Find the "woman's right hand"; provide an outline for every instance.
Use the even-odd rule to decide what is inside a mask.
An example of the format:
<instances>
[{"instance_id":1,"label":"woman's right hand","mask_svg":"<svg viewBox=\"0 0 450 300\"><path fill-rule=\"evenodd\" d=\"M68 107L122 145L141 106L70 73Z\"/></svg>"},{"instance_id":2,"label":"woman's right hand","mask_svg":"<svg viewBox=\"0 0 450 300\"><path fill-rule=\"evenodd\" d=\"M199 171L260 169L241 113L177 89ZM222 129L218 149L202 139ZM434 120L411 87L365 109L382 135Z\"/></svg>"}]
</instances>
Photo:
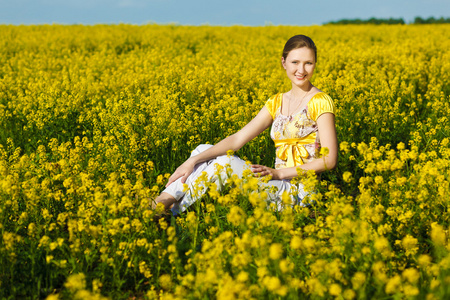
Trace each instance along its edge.
<instances>
[{"instance_id":1,"label":"woman's right hand","mask_svg":"<svg viewBox=\"0 0 450 300\"><path fill-rule=\"evenodd\" d=\"M167 188L171 183L172 183L181 177L181 183L185 183L188 177L193 171L195 166L195 162L193 162L191 158L187 160L175 170L175 172L170 176L166 185Z\"/></svg>"}]
</instances>

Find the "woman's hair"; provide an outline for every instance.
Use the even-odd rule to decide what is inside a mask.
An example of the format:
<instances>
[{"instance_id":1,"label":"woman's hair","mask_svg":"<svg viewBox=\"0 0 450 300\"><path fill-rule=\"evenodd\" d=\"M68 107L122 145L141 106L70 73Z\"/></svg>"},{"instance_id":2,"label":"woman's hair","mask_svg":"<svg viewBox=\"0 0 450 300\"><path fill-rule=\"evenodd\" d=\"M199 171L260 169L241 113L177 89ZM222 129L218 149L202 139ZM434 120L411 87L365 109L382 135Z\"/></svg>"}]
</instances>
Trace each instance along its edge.
<instances>
[{"instance_id":1,"label":"woman's hair","mask_svg":"<svg viewBox=\"0 0 450 300\"><path fill-rule=\"evenodd\" d=\"M317 61L317 50L315 45L311 38L307 36L303 35L294 35L296 36L291 37L286 43L284 47L282 56L285 60L286 59L290 51L294 50L299 48L306 47L314 51L315 61Z\"/></svg>"}]
</instances>

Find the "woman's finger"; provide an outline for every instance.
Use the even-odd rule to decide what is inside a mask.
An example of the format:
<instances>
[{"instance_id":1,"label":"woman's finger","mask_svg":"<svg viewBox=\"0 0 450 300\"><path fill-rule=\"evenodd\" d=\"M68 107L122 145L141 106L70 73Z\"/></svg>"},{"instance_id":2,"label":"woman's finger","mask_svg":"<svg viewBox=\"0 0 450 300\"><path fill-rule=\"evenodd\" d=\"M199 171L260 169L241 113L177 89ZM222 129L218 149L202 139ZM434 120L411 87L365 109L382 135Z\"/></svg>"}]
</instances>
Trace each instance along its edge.
<instances>
[{"instance_id":1,"label":"woman's finger","mask_svg":"<svg viewBox=\"0 0 450 300\"><path fill-rule=\"evenodd\" d=\"M167 184L165 185L166 189L173 181L171 178L173 177L169 177Z\"/></svg>"},{"instance_id":2,"label":"woman's finger","mask_svg":"<svg viewBox=\"0 0 450 300\"><path fill-rule=\"evenodd\" d=\"M167 184L166 183L166 187L167 187L172 183L177 180L180 176L178 175L176 171L169 177Z\"/></svg>"},{"instance_id":3,"label":"woman's finger","mask_svg":"<svg viewBox=\"0 0 450 300\"><path fill-rule=\"evenodd\" d=\"M181 183L183 183L184 184L189 176L191 174L187 173L185 175L181 177Z\"/></svg>"}]
</instances>

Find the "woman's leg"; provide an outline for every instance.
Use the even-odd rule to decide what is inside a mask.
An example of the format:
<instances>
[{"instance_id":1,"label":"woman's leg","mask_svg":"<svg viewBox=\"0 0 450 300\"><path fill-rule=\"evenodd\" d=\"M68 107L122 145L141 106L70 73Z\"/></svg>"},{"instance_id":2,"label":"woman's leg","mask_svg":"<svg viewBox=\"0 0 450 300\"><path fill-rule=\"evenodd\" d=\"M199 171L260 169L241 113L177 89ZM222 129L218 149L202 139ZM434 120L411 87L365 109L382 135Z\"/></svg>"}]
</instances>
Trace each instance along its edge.
<instances>
[{"instance_id":1,"label":"woman's leg","mask_svg":"<svg viewBox=\"0 0 450 300\"><path fill-rule=\"evenodd\" d=\"M184 211L197 200L201 198L207 190L206 182L217 182L217 189L220 191L228 178L225 167L229 165L233 173L241 177L244 169L248 167L245 161L235 156L222 155L205 163L200 164L197 169L187 178L186 183L188 187L187 191L182 193L178 193L181 197L173 204L172 211L175 215ZM175 185L177 192L171 194L177 194L178 191L183 190L183 185L177 180ZM221 171L218 173L218 166L221 166ZM205 172L206 176L200 178ZM206 149L199 149L204 151ZM175 195L174 198L178 198Z\"/></svg>"},{"instance_id":2,"label":"woman's leg","mask_svg":"<svg viewBox=\"0 0 450 300\"><path fill-rule=\"evenodd\" d=\"M163 204L166 210L172 207L175 202L177 201L171 194L164 192L163 192L155 198L151 204L152 209L155 209L159 203Z\"/></svg>"},{"instance_id":3,"label":"woman's leg","mask_svg":"<svg viewBox=\"0 0 450 300\"><path fill-rule=\"evenodd\" d=\"M179 201L186 194L184 191L184 186L181 182L181 178L180 178L174 182L162 192L159 196L155 198L151 208L155 208L158 203L162 203L165 207L167 209L171 208L175 202ZM204 170L207 166L209 162L205 162L197 165L195 167L192 174L186 179L186 184L188 184L197 178ZM207 145L201 144L195 149L191 152L191 157L200 153L212 146L213 145Z\"/></svg>"},{"instance_id":4,"label":"woman's leg","mask_svg":"<svg viewBox=\"0 0 450 300\"><path fill-rule=\"evenodd\" d=\"M154 207L159 203L163 203L166 209L171 208L173 213L176 214L183 211L191 205L205 193L207 188L205 183L205 181L214 182L218 180L216 164L224 167L228 164L230 165L234 173L241 177L245 167L247 167L244 161L235 156L231 156L223 155L209 161L196 165L192 173L187 177L185 184L189 187L186 191L184 185L179 178L163 191L154 201ZM191 156L198 154L213 146L202 144L192 151ZM227 178L225 169L219 173L222 182L224 182ZM203 173L206 172L206 177L199 180ZM219 189L223 188L219 183L218 188Z\"/></svg>"},{"instance_id":5,"label":"woman's leg","mask_svg":"<svg viewBox=\"0 0 450 300\"><path fill-rule=\"evenodd\" d=\"M244 170L249 168L245 161L235 156L231 156L223 155L209 161L201 163L195 166L193 173L187 178L185 184L189 187L186 191L180 178L174 182L161 193L155 200L155 205L158 203L163 203L166 209L170 208L175 215L184 211L205 193L207 188L204 181L217 182L219 178L216 173L217 168L217 164L224 167L229 164L234 174L242 178ZM291 199L292 205L304 205L301 200L307 195L304 191L302 185L296 186L292 185L288 180L271 180L266 183L260 181L259 185L261 189L265 189L268 193L269 201L275 203L278 209L282 209L281 197L284 192L288 192ZM213 146L202 144L192 151L191 156L198 154ZM225 182L228 177L224 168L219 174L220 178L219 182ZM206 172L206 179L197 181L203 172ZM218 184L218 189L222 189L222 185Z\"/></svg>"},{"instance_id":6,"label":"woman's leg","mask_svg":"<svg viewBox=\"0 0 450 300\"><path fill-rule=\"evenodd\" d=\"M261 181L259 184L262 189L265 189L268 194L269 202L274 203L279 211L283 209L282 196L284 192L287 192L290 198L291 205L298 205L303 206L305 205L302 201L307 195L303 188L303 184L295 185L291 184L289 180L271 180L266 183Z\"/></svg>"}]
</instances>

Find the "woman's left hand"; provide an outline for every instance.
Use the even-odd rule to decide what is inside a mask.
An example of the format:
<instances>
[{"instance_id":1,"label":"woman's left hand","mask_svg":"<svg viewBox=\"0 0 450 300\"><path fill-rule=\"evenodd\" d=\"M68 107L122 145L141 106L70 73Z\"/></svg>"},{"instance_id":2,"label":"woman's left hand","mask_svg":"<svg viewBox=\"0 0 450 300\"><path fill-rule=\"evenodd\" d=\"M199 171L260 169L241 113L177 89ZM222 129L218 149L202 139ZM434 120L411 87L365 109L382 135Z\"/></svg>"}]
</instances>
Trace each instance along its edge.
<instances>
[{"instance_id":1,"label":"woman's left hand","mask_svg":"<svg viewBox=\"0 0 450 300\"><path fill-rule=\"evenodd\" d=\"M251 165L251 169L253 173L259 177L270 175L272 176L272 180L278 180L282 179L280 177L279 170L271 168L266 166L260 165Z\"/></svg>"}]
</instances>

